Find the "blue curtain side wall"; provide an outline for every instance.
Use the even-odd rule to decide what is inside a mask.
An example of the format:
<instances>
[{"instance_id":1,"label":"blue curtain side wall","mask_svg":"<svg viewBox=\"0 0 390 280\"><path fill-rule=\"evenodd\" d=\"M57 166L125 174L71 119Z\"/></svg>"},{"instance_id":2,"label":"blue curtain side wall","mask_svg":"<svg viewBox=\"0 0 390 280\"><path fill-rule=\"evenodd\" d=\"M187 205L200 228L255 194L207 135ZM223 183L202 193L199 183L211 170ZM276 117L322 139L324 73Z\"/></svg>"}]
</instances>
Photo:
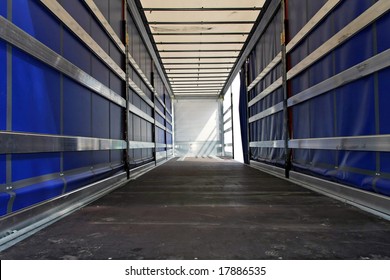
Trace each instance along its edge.
<instances>
[{"instance_id":1,"label":"blue curtain side wall","mask_svg":"<svg viewBox=\"0 0 390 280\"><path fill-rule=\"evenodd\" d=\"M371 135L390 134L389 113L390 98L388 92L390 85L390 72L389 68L356 80L289 108L291 120L291 139L362 136ZM368 191L386 195L390 195L390 153L302 149L292 149L292 169ZM296 76L289 80L288 95L293 96L338 74L390 48L390 38L386 35L390 26L390 14L388 13L357 33ZM287 54L291 69L372 6L377 1L363 0L361 1L343 1L331 12L294 48ZM276 36L280 33L281 12L273 18L248 57L249 59L247 80L249 85L277 54L280 41ZM293 38L327 1L289 0L287 7L289 36ZM272 141L285 139L283 128L283 113L279 112L249 124L250 142ZM274 165L282 165L284 158L283 149L267 148L251 148L251 159ZM283 92L276 90L249 108L249 118L283 101ZM253 99L281 76L281 69L279 64L249 92L249 100Z\"/></svg>"},{"instance_id":2,"label":"blue curtain side wall","mask_svg":"<svg viewBox=\"0 0 390 280\"><path fill-rule=\"evenodd\" d=\"M16 154L12 155L12 181L17 181L25 179L32 178L40 176L47 174L58 173L60 172L60 153L47 153L43 154Z\"/></svg>"},{"instance_id":3,"label":"blue curtain side wall","mask_svg":"<svg viewBox=\"0 0 390 280\"><path fill-rule=\"evenodd\" d=\"M5 62L0 64L0 130L5 130L7 125L6 123L7 107L7 74L6 76L7 68L7 63L5 63L7 61L7 56L6 52L7 48L5 42L0 40L0 61ZM0 184L6 184L6 155L0 155ZM4 215L6 213L8 200L10 196L4 193L0 193L0 215ZM3 0L0 5L0 15L5 16L6 12L6 4Z\"/></svg>"},{"instance_id":4,"label":"blue curtain side wall","mask_svg":"<svg viewBox=\"0 0 390 280\"><path fill-rule=\"evenodd\" d=\"M5 130L6 128L7 102L7 73L6 75L7 69L7 47L6 43L0 40L0 61L3 63L0 63L0 130ZM0 155L0 184L5 184L5 157L2 155ZM0 6L0 15L7 18L7 1L1 1Z\"/></svg>"},{"instance_id":5,"label":"blue curtain side wall","mask_svg":"<svg viewBox=\"0 0 390 280\"><path fill-rule=\"evenodd\" d=\"M1 1L0 4L0 15L6 18L7 18L7 1Z\"/></svg>"},{"instance_id":6,"label":"blue curtain side wall","mask_svg":"<svg viewBox=\"0 0 390 280\"><path fill-rule=\"evenodd\" d=\"M92 92L73 81L67 78L64 78L63 85L63 93L64 91L63 102L64 113L63 120L64 134L67 135L77 136L92 137L92 127L90 117L91 119L92 110L91 106L92 100ZM77 100L77 102L73 101Z\"/></svg>"},{"instance_id":7,"label":"blue curtain side wall","mask_svg":"<svg viewBox=\"0 0 390 280\"><path fill-rule=\"evenodd\" d=\"M14 132L101 138L108 139L124 139L124 109L104 98L23 51L9 45L1 39L0 42L0 67L0 130L8 129ZM19 184L13 191L16 198L10 203L10 192L0 192L0 215L8 214L63 194L123 171L123 150L112 150L110 151L88 151L55 153L41 153L0 155L0 186L4 189L7 184ZM42 43L121 96L125 96L124 82L79 39L63 24L39 1L12 0L12 23ZM114 43L82 1L72 1L58 0L65 9L120 67L124 67L124 57ZM122 1L99 1L98 5L118 36L122 38L121 27ZM11 81L12 95L12 108L7 108L7 81ZM0 15L7 18L7 5L11 1L0 1ZM143 103L139 108L152 115L152 109ZM26 179L33 179L37 183L32 184ZM53 179L45 179L48 174ZM12 109L12 114L7 113Z\"/></svg>"},{"instance_id":8,"label":"blue curtain side wall","mask_svg":"<svg viewBox=\"0 0 390 280\"><path fill-rule=\"evenodd\" d=\"M0 193L0 216L5 215L7 213L8 207L8 203L10 199L10 195L6 193Z\"/></svg>"},{"instance_id":9,"label":"blue curtain side wall","mask_svg":"<svg viewBox=\"0 0 390 280\"><path fill-rule=\"evenodd\" d=\"M292 108L293 139L333 137L341 137L386 134L386 132L377 130L385 123L387 111L383 108L388 106L390 99L381 95L382 89L388 88L387 79L380 74L389 70L385 70L340 87L303 103L297 105ZM388 153L320 150L293 150L293 168L297 171L306 173L361 189L386 195L390 193L390 181L384 176L379 178L376 174L386 173L383 166L388 166ZM359 32L350 39L325 56L291 81L292 96L370 58L377 53L388 49L390 45L383 26L390 27L388 13L376 23L371 25ZM296 49L291 52L291 61L293 66L361 14L372 5L373 1L345 1L336 8L325 20L320 23ZM291 16L289 22L292 34L302 27L302 20ZM290 14L300 13L299 4L304 1L290 0ZM355 47L359 45L359 52ZM378 103L380 108L375 108ZM378 167L378 157L380 163Z\"/></svg>"},{"instance_id":10,"label":"blue curtain side wall","mask_svg":"<svg viewBox=\"0 0 390 280\"><path fill-rule=\"evenodd\" d=\"M251 83L269 64L281 51L280 40L280 35L282 31L281 18L281 10L279 9L270 23L260 38L256 46L250 55L249 66L249 83ZM283 113L280 112L266 117L254 122L249 125L250 142L282 140L284 138L283 125ZM264 148L250 147L250 159L252 160L265 162L274 165L283 166L285 161L284 149ZM249 117L254 116L274 106L283 101L283 90L279 88L249 108ZM249 93L249 99L253 99L277 80L281 77L281 63L278 63Z\"/></svg>"},{"instance_id":11,"label":"blue curtain side wall","mask_svg":"<svg viewBox=\"0 0 390 280\"><path fill-rule=\"evenodd\" d=\"M377 76L375 77L378 81L378 85L379 123L379 134L390 134L390 122L389 124L390 113L389 109L390 99L388 92L390 87L390 69L388 68L378 72ZM379 19L376 23L375 28L376 26L377 49L377 53L380 53L390 48L390 40L389 36L384 36L389 28L390 26L390 15L387 15ZM379 155L380 159L379 164L379 173L383 174L390 174L390 153L384 153L384 152ZM385 179L379 178L376 182L376 191L383 194L390 196L390 179Z\"/></svg>"},{"instance_id":12,"label":"blue curtain side wall","mask_svg":"<svg viewBox=\"0 0 390 280\"><path fill-rule=\"evenodd\" d=\"M79 39L73 36L70 31L64 29L63 34L63 56L72 63L88 74L91 74L91 54L88 50Z\"/></svg>"},{"instance_id":13,"label":"blue curtain side wall","mask_svg":"<svg viewBox=\"0 0 390 280\"><path fill-rule=\"evenodd\" d=\"M33 37L37 39L50 48L59 54L61 49L60 42L60 24L47 10L42 8L42 4L38 1L12 0L12 6L13 4L12 11L13 12L12 19L13 23L22 29ZM50 36L46 35L50 34Z\"/></svg>"},{"instance_id":14,"label":"blue curtain side wall","mask_svg":"<svg viewBox=\"0 0 390 280\"><path fill-rule=\"evenodd\" d=\"M5 43L6 42L0 41L0 61L4 62L5 63L0 63L0 130L5 130L7 126L6 122L7 110L7 56L7 47Z\"/></svg>"},{"instance_id":15,"label":"blue curtain side wall","mask_svg":"<svg viewBox=\"0 0 390 280\"><path fill-rule=\"evenodd\" d=\"M16 211L45 200L53 198L62 194L62 191L64 183L62 179L56 179L58 180L53 180L39 184L33 185L19 189L14 191L15 195L15 199L13 205L12 211Z\"/></svg>"},{"instance_id":16,"label":"blue curtain side wall","mask_svg":"<svg viewBox=\"0 0 390 280\"><path fill-rule=\"evenodd\" d=\"M153 127L152 124L136 115L129 112L129 123L130 137L130 141L149 142L153 142L154 140L152 136ZM130 160L131 168L137 167L154 160L153 155L153 149L131 149L130 152ZM138 99L138 95L134 96L133 94L133 98ZM152 113L150 109L150 116Z\"/></svg>"},{"instance_id":17,"label":"blue curtain side wall","mask_svg":"<svg viewBox=\"0 0 390 280\"><path fill-rule=\"evenodd\" d=\"M52 69L23 52L13 48L12 57L13 55L12 68L12 100L13 104L12 113L12 127L14 131L42 133L47 134L60 134L60 74L56 71Z\"/></svg>"},{"instance_id":18,"label":"blue curtain side wall","mask_svg":"<svg viewBox=\"0 0 390 280\"><path fill-rule=\"evenodd\" d=\"M377 52L380 53L390 48L390 36L384 36L381 34L386 34L390 25L390 16L387 15L382 17L377 21L375 25L376 29L377 43Z\"/></svg>"}]
</instances>

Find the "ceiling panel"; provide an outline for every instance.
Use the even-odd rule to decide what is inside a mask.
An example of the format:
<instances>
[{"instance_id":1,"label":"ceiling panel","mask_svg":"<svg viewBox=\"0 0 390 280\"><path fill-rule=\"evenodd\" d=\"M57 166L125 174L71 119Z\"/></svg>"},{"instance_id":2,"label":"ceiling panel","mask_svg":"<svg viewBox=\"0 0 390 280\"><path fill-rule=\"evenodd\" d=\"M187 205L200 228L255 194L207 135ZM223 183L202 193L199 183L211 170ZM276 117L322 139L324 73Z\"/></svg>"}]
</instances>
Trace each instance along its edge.
<instances>
[{"instance_id":1,"label":"ceiling panel","mask_svg":"<svg viewBox=\"0 0 390 280\"><path fill-rule=\"evenodd\" d=\"M222 86L216 85L204 85L202 86L196 86L178 87L173 87L175 91L179 91L184 90L188 91L193 90L206 90L208 89L217 90L222 88Z\"/></svg>"},{"instance_id":2,"label":"ceiling panel","mask_svg":"<svg viewBox=\"0 0 390 280\"><path fill-rule=\"evenodd\" d=\"M198 93L215 95L219 93L225 83L256 20L265 1L259 0L139 0L142 5L147 23L150 29L162 62L173 90L173 94L193 94Z\"/></svg>"},{"instance_id":3,"label":"ceiling panel","mask_svg":"<svg viewBox=\"0 0 390 280\"><path fill-rule=\"evenodd\" d=\"M234 0L162 0L141 0L142 4L144 8L203 8L232 8L230 7L239 8L248 8L246 7L255 8L253 7L261 8L264 4L265 0L238 0L240 1Z\"/></svg>"},{"instance_id":4,"label":"ceiling panel","mask_svg":"<svg viewBox=\"0 0 390 280\"><path fill-rule=\"evenodd\" d=\"M222 68L220 69L231 68L233 65L233 63L227 63L225 64L188 64L170 65L166 65L165 69L167 70L172 69L195 69L200 68L209 69Z\"/></svg>"},{"instance_id":5,"label":"ceiling panel","mask_svg":"<svg viewBox=\"0 0 390 280\"><path fill-rule=\"evenodd\" d=\"M185 81L225 81L225 78L223 77L198 77L192 76L194 77L169 77L170 82L173 84L174 82Z\"/></svg>"},{"instance_id":6,"label":"ceiling panel","mask_svg":"<svg viewBox=\"0 0 390 280\"><path fill-rule=\"evenodd\" d=\"M169 79L170 78L179 77L213 77L227 77L228 75L228 73L207 73L189 74L185 74L179 73L181 74L168 74Z\"/></svg>"},{"instance_id":7,"label":"ceiling panel","mask_svg":"<svg viewBox=\"0 0 390 280\"><path fill-rule=\"evenodd\" d=\"M154 23L181 22L237 22L241 21L242 22L255 21L258 14L257 10L242 11L236 12L238 11L199 11L201 12L188 11L182 10L184 11L146 11L145 14L149 23Z\"/></svg>"},{"instance_id":8,"label":"ceiling panel","mask_svg":"<svg viewBox=\"0 0 390 280\"><path fill-rule=\"evenodd\" d=\"M218 94L219 92L219 90L217 89L200 89L196 90L180 90L174 91L178 94Z\"/></svg>"},{"instance_id":9,"label":"ceiling panel","mask_svg":"<svg viewBox=\"0 0 390 280\"><path fill-rule=\"evenodd\" d=\"M208 50L216 50L214 49L223 50L236 50L240 51L242 47L241 44L221 44L217 46L210 44L205 44L193 43L195 44L188 45L184 45L176 44L178 45L170 44L171 45L158 44L157 47L159 51L181 50L199 50L203 51Z\"/></svg>"},{"instance_id":10,"label":"ceiling panel","mask_svg":"<svg viewBox=\"0 0 390 280\"><path fill-rule=\"evenodd\" d=\"M204 24L184 24L180 25L168 24L150 24L150 28L153 34L168 33L249 33L252 27L252 24L208 24L202 23Z\"/></svg>"},{"instance_id":11,"label":"ceiling panel","mask_svg":"<svg viewBox=\"0 0 390 280\"><path fill-rule=\"evenodd\" d=\"M172 81L171 84L173 86L177 85L177 86L181 85L185 86L186 85L194 85L192 84L201 85L203 84L208 85L206 84L215 85L222 85L224 84L224 80L217 81L217 80L208 81L202 80L201 81L197 80L192 80L194 81Z\"/></svg>"},{"instance_id":12,"label":"ceiling panel","mask_svg":"<svg viewBox=\"0 0 390 280\"><path fill-rule=\"evenodd\" d=\"M239 53L238 51L228 52L223 52L203 51L200 51L196 52L160 52L161 59L162 58L173 58L182 57L186 58L203 57L236 57Z\"/></svg>"},{"instance_id":13,"label":"ceiling panel","mask_svg":"<svg viewBox=\"0 0 390 280\"><path fill-rule=\"evenodd\" d=\"M220 62L224 63L235 62L236 58L204 58L198 57L200 58L184 58L170 58L168 59L162 58L163 63L203 63L213 63Z\"/></svg>"},{"instance_id":14,"label":"ceiling panel","mask_svg":"<svg viewBox=\"0 0 390 280\"><path fill-rule=\"evenodd\" d=\"M194 82L192 83L187 82L183 83L172 83L172 88L184 88L196 86L203 87L209 87L207 86L214 87L219 86L219 87L223 86L223 83L209 82Z\"/></svg>"},{"instance_id":15,"label":"ceiling panel","mask_svg":"<svg viewBox=\"0 0 390 280\"><path fill-rule=\"evenodd\" d=\"M211 36L199 35L154 35L154 39L156 43L187 42L197 42L201 43L206 42L237 42L244 43L248 35L244 34L245 35L215 35Z\"/></svg>"},{"instance_id":16,"label":"ceiling panel","mask_svg":"<svg viewBox=\"0 0 390 280\"><path fill-rule=\"evenodd\" d=\"M216 73L221 73L225 72L228 73L230 72L230 68L216 69L197 68L193 69L175 69L167 70L167 73L168 75L178 73Z\"/></svg>"}]
</instances>

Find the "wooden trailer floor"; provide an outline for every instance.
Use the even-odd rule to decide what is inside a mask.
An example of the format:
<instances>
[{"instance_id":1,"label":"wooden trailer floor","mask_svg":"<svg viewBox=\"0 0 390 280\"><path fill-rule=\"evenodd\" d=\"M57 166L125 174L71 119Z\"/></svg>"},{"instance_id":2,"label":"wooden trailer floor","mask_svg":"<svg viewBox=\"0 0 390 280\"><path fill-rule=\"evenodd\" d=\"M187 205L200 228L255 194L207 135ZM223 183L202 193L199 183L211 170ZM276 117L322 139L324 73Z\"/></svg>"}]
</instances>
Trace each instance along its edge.
<instances>
[{"instance_id":1,"label":"wooden trailer floor","mask_svg":"<svg viewBox=\"0 0 390 280\"><path fill-rule=\"evenodd\" d=\"M88 206L30 237L0 254L0 259L218 259L390 259L390 223L360 210L246 166L229 160L194 159L188 158L183 161L172 160Z\"/></svg>"}]
</instances>

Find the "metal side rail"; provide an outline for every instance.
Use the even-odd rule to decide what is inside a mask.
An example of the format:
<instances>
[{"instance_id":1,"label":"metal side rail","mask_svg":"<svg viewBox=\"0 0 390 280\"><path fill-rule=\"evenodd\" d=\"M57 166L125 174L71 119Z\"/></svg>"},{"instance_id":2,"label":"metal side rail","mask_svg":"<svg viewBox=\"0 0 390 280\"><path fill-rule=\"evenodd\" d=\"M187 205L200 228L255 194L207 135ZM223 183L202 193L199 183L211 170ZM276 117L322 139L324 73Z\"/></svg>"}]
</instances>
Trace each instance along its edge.
<instances>
[{"instance_id":1,"label":"metal side rail","mask_svg":"<svg viewBox=\"0 0 390 280\"><path fill-rule=\"evenodd\" d=\"M27 238L46 227L67 216L93 202L113 191L123 186L130 181L134 180L148 172L172 159L170 157L166 160L159 162L157 166L154 162L135 168L130 171L130 180L127 180L126 171L105 179L86 186L82 188L47 201L43 202L7 216L0 218L0 252Z\"/></svg>"},{"instance_id":2,"label":"metal side rail","mask_svg":"<svg viewBox=\"0 0 390 280\"><path fill-rule=\"evenodd\" d=\"M343 202L390 221L390 198L385 196L350 187L345 185L325 180L308 175L292 171L290 171L290 179L284 177L284 169L274 166L254 161L251 161L249 166L275 176L296 184L313 191L338 200Z\"/></svg>"},{"instance_id":3,"label":"metal side rail","mask_svg":"<svg viewBox=\"0 0 390 280\"><path fill-rule=\"evenodd\" d=\"M65 217L79 209L96 200L127 183L126 172L124 172L86 186L82 188L47 201L38 204L4 217L0 219L0 252L27 238L42 229Z\"/></svg>"},{"instance_id":4,"label":"metal side rail","mask_svg":"<svg viewBox=\"0 0 390 280\"><path fill-rule=\"evenodd\" d=\"M166 159L161 159L157 161L157 163L154 161L138 167L134 168L130 170L130 180L135 180L139 177L147 173L157 167L164 164L173 158L174 157L169 157Z\"/></svg>"}]
</instances>

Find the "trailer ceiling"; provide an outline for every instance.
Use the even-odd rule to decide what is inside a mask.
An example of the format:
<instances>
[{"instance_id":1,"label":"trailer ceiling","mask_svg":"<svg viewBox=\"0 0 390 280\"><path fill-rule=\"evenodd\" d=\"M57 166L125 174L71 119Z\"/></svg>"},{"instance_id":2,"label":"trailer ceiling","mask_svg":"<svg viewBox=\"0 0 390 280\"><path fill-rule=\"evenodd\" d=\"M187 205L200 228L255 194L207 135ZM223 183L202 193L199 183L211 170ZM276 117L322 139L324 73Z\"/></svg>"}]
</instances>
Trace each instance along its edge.
<instances>
[{"instance_id":1,"label":"trailer ceiling","mask_svg":"<svg viewBox=\"0 0 390 280\"><path fill-rule=\"evenodd\" d=\"M140 0L141 5L148 25L154 40L173 91L176 96L185 95L219 95L255 23L264 4L265 0L151 0Z\"/></svg>"}]
</instances>

